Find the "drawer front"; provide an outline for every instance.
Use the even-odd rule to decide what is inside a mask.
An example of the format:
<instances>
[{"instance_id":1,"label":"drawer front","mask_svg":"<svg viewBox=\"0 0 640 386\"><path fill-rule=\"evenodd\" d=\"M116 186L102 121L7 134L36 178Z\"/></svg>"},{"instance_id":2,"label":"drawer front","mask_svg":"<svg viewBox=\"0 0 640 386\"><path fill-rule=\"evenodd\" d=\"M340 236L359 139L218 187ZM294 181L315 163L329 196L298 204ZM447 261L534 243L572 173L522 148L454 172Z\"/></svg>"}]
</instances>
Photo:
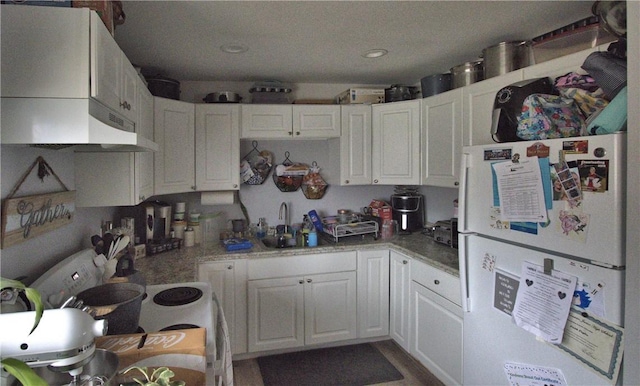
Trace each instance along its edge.
<instances>
[{"instance_id":1,"label":"drawer front","mask_svg":"<svg viewBox=\"0 0 640 386\"><path fill-rule=\"evenodd\" d=\"M259 279L272 278L325 273L351 271L355 271L357 266L357 251L348 251L350 252L328 253L268 258L264 258L252 259L248 261L248 280Z\"/></svg>"},{"instance_id":2,"label":"drawer front","mask_svg":"<svg viewBox=\"0 0 640 386\"><path fill-rule=\"evenodd\" d=\"M411 279L458 305L461 305L461 298L460 279L454 276L431 266L418 260L414 260L411 269Z\"/></svg>"}]
</instances>

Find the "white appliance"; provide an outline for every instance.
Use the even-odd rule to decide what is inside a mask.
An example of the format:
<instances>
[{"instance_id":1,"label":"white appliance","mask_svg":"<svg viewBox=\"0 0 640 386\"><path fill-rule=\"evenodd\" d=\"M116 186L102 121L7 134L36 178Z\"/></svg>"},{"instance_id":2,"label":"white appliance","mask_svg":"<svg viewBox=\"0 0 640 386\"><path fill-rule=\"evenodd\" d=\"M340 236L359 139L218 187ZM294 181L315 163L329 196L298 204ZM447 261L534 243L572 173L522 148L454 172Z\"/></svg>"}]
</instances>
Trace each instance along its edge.
<instances>
[{"instance_id":1,"label":"white appliance","mask_svg":"<svg viewBox=\"0 0 640 386\"><path fill-rule=\"evenodd\" d=\"M146 293L142 301L139 323L139 332L154 332L164 330L206 327L207 375L208 384L231 385L233 381L232 370L226 371L231 362L230 343L223 312L209 283L205 282L189 282L146 286ZM54 266L34 282L31 286L40 292L48 308L58 308L69 296L76 295L86 289L102 284L102 268L93 249L85 249L68 257Z\"/></svg>"},{"instance_id":2,"label":"white appliance","mask_svg":"<svg viewBox=\"0 0 640 386\"><path fill-rule=\"evenodd\" d=\"M501 299L500 286L495 282L506 277L511 284L520 280L524 261L541 267L547 262L553 262L553 269L577 277L580 284L594 287L605 285L599 292L602 302L602 318L613 325L622 326L624 314L624 281L625 247L624 209L626 134L619 134L465 147L461 166L462 182L459 194L459 260L464 312L463 384L509 384L504 365L512 363L559 369L569 385L613 384L617 379L607 380L612 374L599 375L597 371L560 348L536 338L534 334L516 325L512 319L510 307L501 303L515 302L514 296ZM540 206L536 180L548 184L546 197L553 198L554 186L552 164L559 164L561 152L571 173L580 175L581 195L579 207L573 209L567 200L557 200L564 193L556 183L556 200L544 199L542 207L547 209L548 223L505 221L497 211L496 207L514 219L520 216L530 216L536 211L529 206ZM520 179L501 173L499 164L524 167L538 164L541 171L540 181L529 174ZM574 179L565 180L566 194L578 185ZM599 173L597 180L590 179L591 166ZM535 158L531 156L544 156L548 158Z\"/></svg>"}]
</instances>

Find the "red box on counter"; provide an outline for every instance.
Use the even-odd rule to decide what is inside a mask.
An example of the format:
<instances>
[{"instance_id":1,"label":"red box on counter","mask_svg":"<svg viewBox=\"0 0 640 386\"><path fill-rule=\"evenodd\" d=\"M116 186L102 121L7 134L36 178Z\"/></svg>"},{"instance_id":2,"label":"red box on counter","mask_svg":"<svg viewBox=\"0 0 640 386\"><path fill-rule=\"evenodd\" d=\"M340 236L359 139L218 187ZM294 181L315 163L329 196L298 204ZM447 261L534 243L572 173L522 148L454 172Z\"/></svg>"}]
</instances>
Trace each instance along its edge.
<instances>
[{"instance_id":1,"label":"red box on counter","mask_svg":"<svg viewBox=\"0 0 640 386\"><path fill-rule=\"evenodd\" d=\"M167 367L176 374L171 380L182 380L188 385L206 385L206 379L206 328L195 328L193 329L176 330L161 332L103 336L96 339L96 347L108 350L117 354L119 359L118 371L124 370L132 366L154 368ZM136 370L131 370L126 374L118 376L117 382L132 382L134 377L144 381L144 375Z\"/></svg>"},{"instance_id":2,"label":"red box on counter","mask_svg":"<svg viewBox=\"0 0 640 386\"><path fill-rule=\"evenodd\" d=\"M372 200L369 206L371 209L371 216L379 217L384 220L392 220L392 209L390 205L384 201L380 200Z\"/></svg>"}]
</instances>

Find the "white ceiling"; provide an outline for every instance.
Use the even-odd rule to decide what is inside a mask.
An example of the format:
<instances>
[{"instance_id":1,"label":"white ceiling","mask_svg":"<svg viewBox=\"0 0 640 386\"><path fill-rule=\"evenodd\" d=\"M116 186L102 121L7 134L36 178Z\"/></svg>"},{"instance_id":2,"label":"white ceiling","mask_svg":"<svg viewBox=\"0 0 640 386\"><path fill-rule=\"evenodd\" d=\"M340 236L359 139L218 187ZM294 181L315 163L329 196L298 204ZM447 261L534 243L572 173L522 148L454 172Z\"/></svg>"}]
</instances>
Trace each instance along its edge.
<instances>
[{"instance_id":1,"label":"white ceiling","mask_svg":"<svg viewBox=\"0 0 640 386\"><path fill-rule=\"evenodd\" d=\"M427 75L448 72L451 67L479 58L483 49L503 41L530 39L590 16L592 1L124 1L126 22L116 28L116 40L130 60L149 74L158 74L182 81L244 81L277 80L289 83L414 84ZM246 53L224 54L219 48L226 44L239 44L250 48ZM388 55L375 59L368 59L361 56L365 51L379 48L389 50Z\"/></svg>"}]
</instances>

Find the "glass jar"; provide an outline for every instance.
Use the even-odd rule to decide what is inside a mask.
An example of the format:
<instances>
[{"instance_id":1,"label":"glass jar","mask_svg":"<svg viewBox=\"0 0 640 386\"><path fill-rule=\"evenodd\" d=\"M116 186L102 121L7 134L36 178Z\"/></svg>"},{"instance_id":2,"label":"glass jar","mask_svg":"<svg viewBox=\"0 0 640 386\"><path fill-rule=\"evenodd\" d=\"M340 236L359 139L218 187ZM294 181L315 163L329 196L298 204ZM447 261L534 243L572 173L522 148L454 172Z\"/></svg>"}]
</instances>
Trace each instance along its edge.
<instances>
[{"instance_id":1,"label":"glass jar","mask_svg":"<svg viewBox=\"0 0 640 386\"><path fill-rule=\"evenodd\" d=\"M337 219L338 223L342 224L346 224L350 222L351 218L351 211L347 209L338 209L337 214Z\"/></svg>"}]
</instances>

